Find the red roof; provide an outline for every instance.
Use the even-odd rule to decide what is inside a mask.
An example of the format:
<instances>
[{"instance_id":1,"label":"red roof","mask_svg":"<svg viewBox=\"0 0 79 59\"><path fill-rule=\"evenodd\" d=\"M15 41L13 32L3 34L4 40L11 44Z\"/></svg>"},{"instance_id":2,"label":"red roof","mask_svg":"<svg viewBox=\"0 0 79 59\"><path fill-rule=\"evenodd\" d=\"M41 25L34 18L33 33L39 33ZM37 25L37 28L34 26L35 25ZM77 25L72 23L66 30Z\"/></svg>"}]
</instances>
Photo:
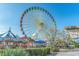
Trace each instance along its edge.
<instances>
[{"instance_id":1,"label":"red roof","mask_svg":"<svg viewBox=\"0 0 79 59\"><path fill-rule=\"evenodd\" d=\"M22 37L20 37L20 39L25 40L29 38L24 36Z\"/></svg>"}]
</instances>

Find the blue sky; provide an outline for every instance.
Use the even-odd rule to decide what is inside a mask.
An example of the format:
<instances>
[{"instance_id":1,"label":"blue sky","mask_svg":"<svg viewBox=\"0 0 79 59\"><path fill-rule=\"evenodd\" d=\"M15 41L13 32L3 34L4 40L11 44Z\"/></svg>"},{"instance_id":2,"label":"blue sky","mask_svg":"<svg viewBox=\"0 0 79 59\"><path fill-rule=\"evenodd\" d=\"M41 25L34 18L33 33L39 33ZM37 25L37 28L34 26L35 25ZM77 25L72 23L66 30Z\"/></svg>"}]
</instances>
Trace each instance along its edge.
<instances>
[{"instance_id":1,"label":"blue sky","mask_svg":"<svg viewBox=\"0 0 79 59\"><path fill-rule=\"evenodd\" d=\"M65 3L61 4L55 4L51 3L53 4L0 4L0 33L4 33L4 32L8 31L9 27L13 28L12 29L12 32L19 35L22 35L22 32L20 30L20 19L21 15L23 12L25 10L30 7L34 6L38 6L42 7L50 12L54 18L56 22L57 26L57 28L61 30L62 29L63 30L65 26L79 26L79 4L72 4L74 3L68 4L63 4Z\"/></svg>"}]
</instances>

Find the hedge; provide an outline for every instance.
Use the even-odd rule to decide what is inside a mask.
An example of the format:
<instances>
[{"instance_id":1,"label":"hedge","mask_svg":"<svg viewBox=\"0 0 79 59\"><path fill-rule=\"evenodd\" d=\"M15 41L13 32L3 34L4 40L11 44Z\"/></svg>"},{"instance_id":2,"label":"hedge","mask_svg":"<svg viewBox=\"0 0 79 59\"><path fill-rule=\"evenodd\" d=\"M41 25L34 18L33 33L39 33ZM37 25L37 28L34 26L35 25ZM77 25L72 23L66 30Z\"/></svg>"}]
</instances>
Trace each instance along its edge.
<instances>
[{"instance_id":1,"label":"hedge","mask_svg":"<svg viewBox=\"0 0 79 59\"><path fill-rule=\"evenodd\" d=\"M49 54L50 52L50 48L30 48L32 49L29 48L25 50L28 51L31 56L45 56Z\"/></svg>"},{"instance_id":2,"label":"hedge","mask_svg":"<svg viewBox=\"0 0 79 59\"><path fill-rule=\"evenodd\" d=\"M25 56L30 54L23 49L0 49L0 56Z\"/></svg>"},{"instance_id":3,"label":"hedge","mask_svg":"<svg viewBox=\"0 0 79 59\"><path fill-rule=\"evenodd\" d=\"M45 56L49 54L50 52L50 48L45 47L43 48L28 48L24 49L22 48L10 49L0 49L0 56Z\"/></svg>"}]
</instances>

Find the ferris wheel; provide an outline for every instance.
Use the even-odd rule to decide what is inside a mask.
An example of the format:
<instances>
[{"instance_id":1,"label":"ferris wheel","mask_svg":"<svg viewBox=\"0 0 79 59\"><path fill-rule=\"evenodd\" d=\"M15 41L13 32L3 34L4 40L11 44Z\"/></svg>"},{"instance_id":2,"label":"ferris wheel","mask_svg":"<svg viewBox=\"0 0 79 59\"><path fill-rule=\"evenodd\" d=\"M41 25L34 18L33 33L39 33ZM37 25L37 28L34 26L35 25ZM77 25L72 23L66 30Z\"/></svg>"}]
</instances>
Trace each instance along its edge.
<instances>
[{"instance_id":1,"label":"ferris wheel","mask_svg":"<svg viewBox=\"0 0 79 59\"><path fill-rule=\"evenodd\" d=\"M29 37L35 40L48 40L53 38L54 39L56 35L56 24L54 19L52 15L46 10L40 7L31 7L27 9L23 12L23 13L21 17L20 23L20 27L22 32L25 36Z\"/></svg>"}]
</instances>

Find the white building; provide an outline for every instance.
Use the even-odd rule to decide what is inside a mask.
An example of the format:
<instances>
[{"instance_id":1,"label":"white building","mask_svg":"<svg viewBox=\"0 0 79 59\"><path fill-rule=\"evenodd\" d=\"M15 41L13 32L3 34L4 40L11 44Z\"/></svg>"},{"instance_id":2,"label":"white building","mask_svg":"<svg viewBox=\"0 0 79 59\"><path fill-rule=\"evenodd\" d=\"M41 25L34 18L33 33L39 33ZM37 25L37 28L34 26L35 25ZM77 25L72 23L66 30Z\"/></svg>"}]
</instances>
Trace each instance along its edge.
<instances>
[{"instance_id":1,"label":"white building","mask_svg":"<svg viewBox=\"0 0 79 59\"><path fill-rule=\"evenodd\" d=\"M70 37L71 38L78 42L79 40L79 27L77 26L67 26L69 27L65 27L66 35L67 33Z\"/></svg>"}]
</instances>

